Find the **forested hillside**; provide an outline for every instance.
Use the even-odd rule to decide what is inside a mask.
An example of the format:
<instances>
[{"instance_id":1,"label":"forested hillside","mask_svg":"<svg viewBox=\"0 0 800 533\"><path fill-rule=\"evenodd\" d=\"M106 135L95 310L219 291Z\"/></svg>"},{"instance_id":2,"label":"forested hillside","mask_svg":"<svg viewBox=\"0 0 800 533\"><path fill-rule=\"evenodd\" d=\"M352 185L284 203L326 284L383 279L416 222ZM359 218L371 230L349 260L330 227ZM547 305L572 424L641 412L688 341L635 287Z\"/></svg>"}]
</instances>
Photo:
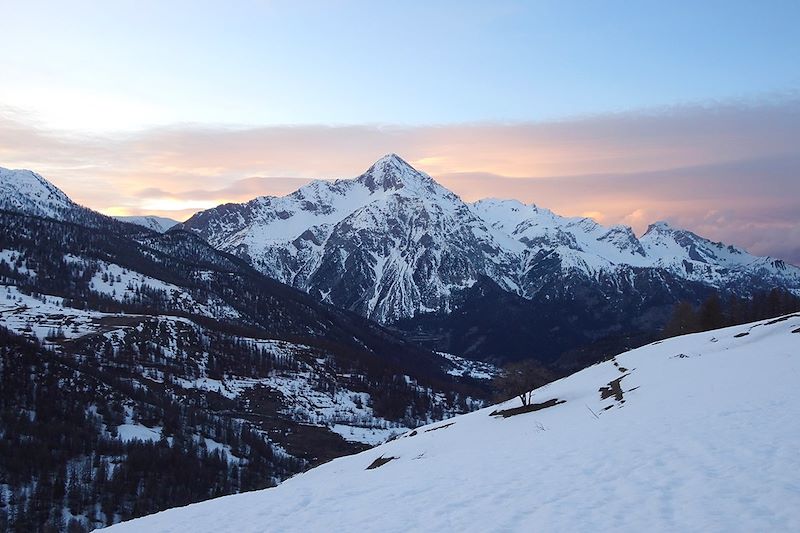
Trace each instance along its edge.
<instances>
[{"instance_id":1,"label":"forested hillside","mask_svg":"<svg viewBox=\"0 0 800 533\"><path fill-rule=\"evenodd\" d=\"M266 487L331 458L362 450L415 426L479 407L488 390L487 381L469 378L469 364L418 348L366 319L320 303L301 292L264 277L237 258L216 251L194 235L178 231L163 235L116 221L90 226L0 211L0 321L3 351L0 488L3 528L17 532L56 530L82 531L210 497Z\"/></svg>"}]
</instances>

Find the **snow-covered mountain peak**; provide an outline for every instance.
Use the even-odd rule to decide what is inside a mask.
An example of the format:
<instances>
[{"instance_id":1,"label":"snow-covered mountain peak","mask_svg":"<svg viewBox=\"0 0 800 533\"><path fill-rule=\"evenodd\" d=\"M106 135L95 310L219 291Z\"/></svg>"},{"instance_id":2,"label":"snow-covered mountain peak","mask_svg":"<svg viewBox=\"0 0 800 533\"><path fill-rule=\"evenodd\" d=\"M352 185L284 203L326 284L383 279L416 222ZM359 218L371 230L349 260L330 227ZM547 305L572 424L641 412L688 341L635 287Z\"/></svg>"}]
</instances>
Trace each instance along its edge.
<instances>
[{"instance_id":1,"label":"snow-covered mountain peak","mask_svg":"<svg viewBox=\"0 0 800 533\"><path fill-rule=\"evenodd\" d=\"M643 235L654 234L667 234L672 233L676 231L680 231L679 229L674 227L666 221L656 221L656 222L649 224L648 227Z\"/></svg>"},{"instance_id":2,"label":"snow-covered mountain peak","mask_svg":"<svg viewBox=\"0 0 800 533\"><path fill-rule=\"evenodd\" d=\"M197 214L185 223L185 227L197 232L213 245L251 260L256 267L274 278L320 296L324 300L380 321L391 321L424 312L448 310L452 293L472 285L479 275L490 273L504 287L513 289L509 269L510 259L494 235L459 197L433 180L430 176L413 168L396 154L389 154L376 162L363 174L351 180L315 181L284 197L262 197L245 204L229 204Z\"/></svg>"},{"instance_id":3,"label":"snow-covered mountain peak","mask_svg":"<svg viewBox=\"0 0 800 533\"><path fill-rule=\"evenodd\" d=\"M640 256L644 256L645 252L641 244L631 227L623 225L614 225L608 229L608 231L598 239L612 244L620 250L628 250L632 253Z\"/></svg>"},{"instance_id":4,"label":"snow-covered mountain peak","mask_svg":"<svg viewBox=\"0 0 800 533\"><path fill-rule=\"evenodd\" d=\"M372 166L386 164L395 166L400 168L404 167L409 169L415 172L415 170L411 165L401 158L398 154L394 153L388 153L377 160Z\"/></svg>"},{"instance_id":5,"label":"snow-covered mountain peak","mask_svg":"<svg viewBox=\"0 0 800 533\"><path fill-rule=\"evenodd\" d=\"M613 287L634 285L631 270L665 269L679 278L718 287L729 287L744 293L755 287L780 286L800 291L800 269L761 259L662 222L655 223L640 239L629 226L604 226L589 217L562 217L544 208L514 200L487 199L468 204L423 172L418 171L396 154L388 154L374 163L365 173L353 179L317 180L284 197L262 197L245 204L229 204L197 214L185 224L222 250L248 258L262 272L338 305L377 320L389 322L427 312L449 312L455 294L485 275L504 289L532 299L545 287L561 285L564 277L578 276L588 280L611 279Z\"/></svg>"},{"instance_id":6,"label":"snow-covered mountain peak","mask_svg":"<svg viewBox=\"0 0 800 533\"><path fill-rule=\"evenodd\" d=\"M0 167L0 208L21 212L28 214L57 218L66 210L76 208L77 204L71 201L66 194L39 174L29 170L13 170Z\"/></svg>"},{"instance_id":7,"label":"snow-covered mountain peak","mask_svg":"<svg viewBox=\"0 0 800 533\"><path fill-rule=\"evenodd\" d=\"M691 259L702 261L709 259L717 259L720 252L725 255L731 254L735 255L744 253L743 251L735 247L712 241L685 229L677 228L664 221L660 221L649 225L647 230L640 239L641 243L650 250L655 250L659 247L673 248L677 246L687 252Z\"/></svg>"},{"instance_id":8,"label":"snow-covered mountain peak","mask_svg":"<svg viewBox=\"0 0 800 533\"><path fill-rule=\"evenodd\" d=\"M355 180L364 184L372 191L386 191L403 189L407 187L417 190L422 189L431 189L432 186L437 185L429 175L415 169L398 155L392 153L384 156L374 163L365 173Z\"/></svg>"},{"instance_id":9,"label":"snow-covered mountain peak","mask_svg":"<svg viewBox=\"0 0 800 533\"><path fill-rule=\"evenodd\" d=\"M376 169L380 169L383 171L395 171L404 174L424 174L417 170L397 154L393 153L390 153L383 156L370 166L370 170Z\"/></svg>"}]
</instances>

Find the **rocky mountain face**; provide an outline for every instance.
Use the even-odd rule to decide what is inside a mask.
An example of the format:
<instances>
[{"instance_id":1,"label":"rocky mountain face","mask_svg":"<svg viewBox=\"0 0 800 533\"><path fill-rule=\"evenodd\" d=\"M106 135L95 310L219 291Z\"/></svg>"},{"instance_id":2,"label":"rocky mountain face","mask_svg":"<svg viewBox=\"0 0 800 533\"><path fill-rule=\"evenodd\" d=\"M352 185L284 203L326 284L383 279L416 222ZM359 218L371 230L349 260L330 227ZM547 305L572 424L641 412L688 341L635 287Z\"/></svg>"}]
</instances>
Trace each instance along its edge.
<instances>
[{"instance_id":1,"label":"rocky mountain face","mask_svg":"<svg viewBox=\"0 0 800 533\"><path fill-rule=\"evenodd\" d=\"M777 287L800 293L800 269L775 258L756 257L736 247L716 243L662 222L653 224L641 238L626 226L604 227L590 219L561 217L546 209L512 200L483 200L470 205L394 154L381 158L362 175L352 180L316 181L285 197L261 197L243 204L228 204L196 214L183 225L220 249L247 259L260 271L330 303L393 326L438 349L484 359L524 358L529 351L522 344L509 351L508 330L525 329L538 340L542 359L553 359L566 350L613 335L635 336L661 327L673 304L683 298L696 303L713 291L744 295ZM484 327L486 318L500 315L505 325L492 334ZM564 329L580 323L581 339L567 340ZM518 302L513 313L503 302Z\"/></svg>"},{"instance_id":2,"label":"rocky mountain face","mask_svg":"<svg viewBox=\"0 0 800 533\"><path fill-rule=\"evenodd\" d=\"M498 244L489 230L469 206L426 174L416 171L394 154L378 160L366 173L353 180L316 181L283 198L261 197L244 204L229 204L199 213L185 223L184 227L198 234L220 249L248 259L257 269L273 278L301 289L327 302L382 322L390 322L420 313L450 310L452 294L473 284L480 275L489 275L494 279L511 281L513 257ZM504 283L504 288L513 289L513 285Z\"/></svg>"}]
</instances>

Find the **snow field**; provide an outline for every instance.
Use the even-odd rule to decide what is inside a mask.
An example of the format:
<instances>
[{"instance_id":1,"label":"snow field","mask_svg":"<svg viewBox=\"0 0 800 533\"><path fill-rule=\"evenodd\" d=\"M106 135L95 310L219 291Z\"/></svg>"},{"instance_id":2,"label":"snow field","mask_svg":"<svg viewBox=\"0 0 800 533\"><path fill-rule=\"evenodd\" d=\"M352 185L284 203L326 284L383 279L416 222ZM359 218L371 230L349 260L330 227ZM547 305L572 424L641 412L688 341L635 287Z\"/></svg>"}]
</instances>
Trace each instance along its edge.
<instances>
[{"instance_id":1,"label":"snow field","mask_svg":"<svg viewBox=\"0 0 800 533\"><path fill-rule=\"evenodd\" d=\"M565 403L508 418L490 415L494 410L518 407L519 399L410 431L397 439L357 455L337 459L291 479L276 488L223 498L163 512L112 527L113 531L175 532L180 531L455 531L797 531L800 527L800 456L797 452L800 409L800 314L778 321L768 321L676 338L636 349L534 391L534 404L557 398ZM369 470L378 458L390 461Z\"/></svg>"}]
</instances>

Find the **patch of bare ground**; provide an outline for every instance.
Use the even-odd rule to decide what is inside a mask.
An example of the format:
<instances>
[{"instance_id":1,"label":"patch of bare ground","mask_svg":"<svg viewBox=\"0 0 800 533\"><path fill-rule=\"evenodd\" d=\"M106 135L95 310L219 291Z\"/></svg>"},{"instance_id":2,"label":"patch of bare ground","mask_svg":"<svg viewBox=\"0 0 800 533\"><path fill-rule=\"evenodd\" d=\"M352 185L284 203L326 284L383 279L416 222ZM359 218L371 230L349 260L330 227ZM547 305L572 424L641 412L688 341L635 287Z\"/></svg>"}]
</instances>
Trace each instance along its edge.
<instances>
[{"instance_id":1,"label":"patch of bare ground","mask_svg":"<svg viewBox=\"0 0 800 533\"><path fill-rule=\"evenodd\" d=\"M456 422L451 422L434 428L431 428L424 431L426 432L430 432L446 428L451 426Z\"/></svg>"},{"instance_id":2,"label":"patch of bare ground","mask_svg":"<svg viewBox=\"0 0 800 533\"><path fill-rule=\"evenodd\" d=\"M762 325L770 325L782 322L787 320L791 318L795 318L800 317L800 314L790 314L792 315L788 315L781 317L775 319L765 323Z\"/></svg>"},{"instance_id":3,"label":"patch of bare ground","mask_svg":"<svg viewBox=\"0 0 800 533\"><path fill-rule=\"evenodd\" d=\"M261 422L260 429L267 431L273 441L287 450L290 454L308 461L309 466L316 466L342 456L360 452L369 449L368 445L362 443L346 441L342 436L331 431L325 427L290 422L282 425L274 419L253 417ZM271 429L277 424L280 429Z\"/></svg>"},{"instance_id":4,"label":"patch of bare ground","mask_svg":"<svg viewBox=\"0 0 800 533\"><path fill-rule=\"evenodd\" d=\"M502 410L496 410L490 413L490 416L499 416L506 418L521 414L533 412L548 408L565 402L565 400L560 400L555 398L545 402L525 405L520 407Z\"/></svg>"},{"instance_id":5,"label":"patch of bare ground","mask_svg":"<svg viewBox=\"0 0 800 533\"><path fill-rule=\"evenodd\" d=\"M733 336L735 337L733 338L739 338L750 335L749 334L749 332L742 332Z\"/></svg>"},{"instance_id":6,"label":"patch of bare ground","mask_svg":"<svg viewBox=\"0 0 800 533\"><path fill-rule=\"evenodd\" d=\"M749 329L752 329L756 327L768 325L772 325L778 323L788 320L792 318L800 318L800 313L796 313L784 316L759 324L754 325Z\"/></svg>"},{"instance_id":7,"label":"patch of bare ground","mask_svg":"<svg viewBox=\"0 0 800 533\"><path fill-rule=\"evenodd\" d=\"M397 457L390 456L386 457L381 456L377 458L368 466L367 466L366 470L370 470L378 468L386 464L392 460L397 459Z\"/></svg>"},{"instance_id":8,"label":"patch of bare ground","mask_svg":"<svg viewBox=\"0 0 800 533\"><path fill-rule=\"evenodd\" d=\"M800 333L800 328L798 328L794 330L793 329L792 333Z\"/></svg>"},{"instance_id":9,"label":"patch of bare ground","mask_svg":"<svg viewBox=\"0 0 800 533\"><path fill-rule=\"evenodd\" d=\"M621 381L630 374L628 373L614 380L610 381L607 385L599 388L601 400L604 400L613 397L616 402L624 403L624 393L621 386Z\"/></svg>"}]
</instances>

